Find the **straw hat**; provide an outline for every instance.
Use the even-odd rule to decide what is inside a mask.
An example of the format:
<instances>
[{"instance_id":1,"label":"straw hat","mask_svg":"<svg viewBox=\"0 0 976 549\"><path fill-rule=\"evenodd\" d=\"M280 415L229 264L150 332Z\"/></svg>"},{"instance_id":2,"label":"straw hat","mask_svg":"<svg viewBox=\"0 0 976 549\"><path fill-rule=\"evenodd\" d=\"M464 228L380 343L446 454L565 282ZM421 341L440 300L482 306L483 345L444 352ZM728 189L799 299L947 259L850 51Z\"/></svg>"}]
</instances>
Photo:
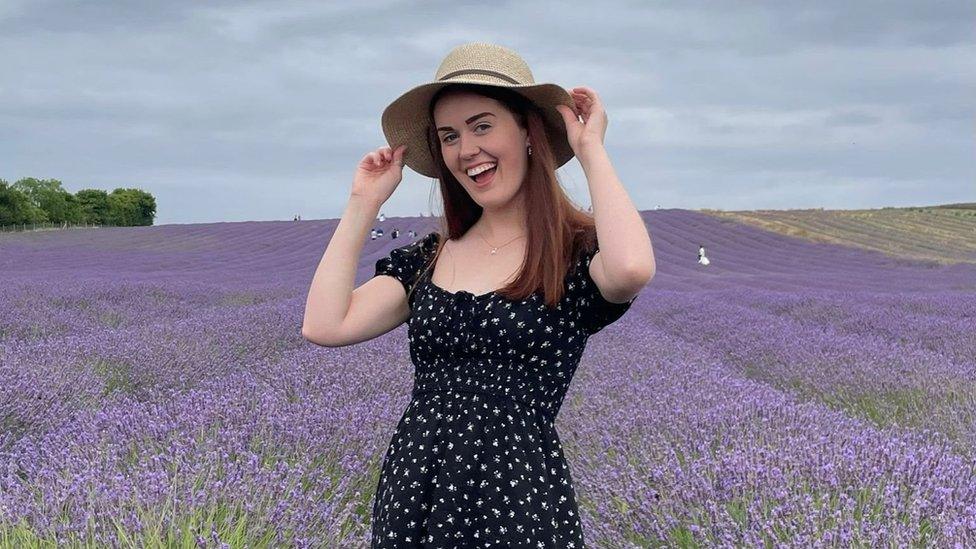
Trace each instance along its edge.
<instances>
[{"instance_id":1,"label":"straw hat","mask_svg":"<svg viewBox=\"0 0 976 549\"><path fill-rule=\"evenodd\" d=\"M403 163L419 173L432 178L438 177L435 161L428 149L427 132L432 122L428 113L430 101L438 90L450 84L463 83L487 85L508 88L524 96L540 107L548 139L558 168L573 158L574 154L567 139L565 124L561 114L554 107L560 103L575 110L575 104L569 93L562 87L549 83L536 84L527 63L513 50L489 43L475 42L455 47L442 61L432 81L415 87L403 94L384 109L382 116L382 128L389 145L394 149L401 145L407 145Z\"/></svg>"}]
</instances>

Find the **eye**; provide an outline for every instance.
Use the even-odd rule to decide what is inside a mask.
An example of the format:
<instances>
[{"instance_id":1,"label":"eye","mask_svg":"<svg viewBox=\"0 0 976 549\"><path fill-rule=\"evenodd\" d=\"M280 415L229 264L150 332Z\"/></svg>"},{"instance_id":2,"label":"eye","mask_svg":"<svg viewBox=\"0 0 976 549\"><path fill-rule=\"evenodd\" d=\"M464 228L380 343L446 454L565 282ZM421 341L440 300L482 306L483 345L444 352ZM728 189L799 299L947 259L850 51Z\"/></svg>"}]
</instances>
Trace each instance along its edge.
<instances>
[{"instance_id":1,"label":"eye","mask_svg":"<svg viewBox=\"0 0 976 549\"><path fill-rule=\"evenodd\" d=\"M492 127L487 123L481 123L475 126L476 130L482 127L488 128ZM443 137L443 142L447 143L451 142L448 140L455 135L453 134L446 134L444 138Z\"/></svg>"}]
</instances>

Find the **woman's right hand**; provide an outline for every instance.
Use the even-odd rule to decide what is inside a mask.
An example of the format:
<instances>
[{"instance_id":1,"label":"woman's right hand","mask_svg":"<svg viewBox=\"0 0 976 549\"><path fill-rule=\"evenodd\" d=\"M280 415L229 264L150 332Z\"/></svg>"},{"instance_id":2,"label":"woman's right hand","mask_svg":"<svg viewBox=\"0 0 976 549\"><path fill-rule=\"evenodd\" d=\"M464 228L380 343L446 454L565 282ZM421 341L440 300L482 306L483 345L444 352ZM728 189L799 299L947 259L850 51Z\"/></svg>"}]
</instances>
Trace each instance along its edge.
<instances>
[{"instance_id":1,"label":"woman's right hand","mask_svg":"<svg viewBox=\"0 0 976 549\"><path fill-rule=\"evenodd\" d=\"M402 179L403 157L407 145L399 145L395 151L389 147L382 147L365 155L357 166L351 194L382 205L392 194Z\"/></svg>"}]
</instances>

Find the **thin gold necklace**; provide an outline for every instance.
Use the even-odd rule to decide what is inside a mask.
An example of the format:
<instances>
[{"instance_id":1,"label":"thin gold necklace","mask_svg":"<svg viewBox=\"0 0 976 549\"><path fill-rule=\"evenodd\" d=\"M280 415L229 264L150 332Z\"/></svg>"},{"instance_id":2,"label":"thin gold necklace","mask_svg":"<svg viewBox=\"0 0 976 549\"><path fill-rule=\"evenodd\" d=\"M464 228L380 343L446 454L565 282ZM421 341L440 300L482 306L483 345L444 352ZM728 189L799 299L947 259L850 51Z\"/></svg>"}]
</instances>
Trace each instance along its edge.
<instances>
[{"instance_id":1,"label":"thin gold necklace","mask_svg":"<svg viewBox=\"0 0 976 549\"><path fill-rule=\"evenodd\" d=\"M491 247L490 254L495 255L498 249L507 245L517 239L525 236L526 235L521 235L510 240L504 244L497 246L492 245L479 231L479 236Z\"/></svg>"}]
</instances>

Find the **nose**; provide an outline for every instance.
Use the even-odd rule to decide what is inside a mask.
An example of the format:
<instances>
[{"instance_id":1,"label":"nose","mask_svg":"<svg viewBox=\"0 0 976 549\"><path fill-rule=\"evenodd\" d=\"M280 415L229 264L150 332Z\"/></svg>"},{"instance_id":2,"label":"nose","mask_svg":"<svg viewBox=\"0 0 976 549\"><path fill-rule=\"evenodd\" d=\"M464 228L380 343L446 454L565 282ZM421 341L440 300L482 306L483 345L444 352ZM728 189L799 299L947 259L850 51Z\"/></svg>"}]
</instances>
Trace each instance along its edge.
<instances>
[{"instance_id":1,"label":"nose","mask_svg":"<svg viewBox=\"0 0 976 549\"><path fill-rule=\"evenodd\" d=\"M475 142L476 140L471 137L466 138L460 137L461 142L460 147L461 153L461 157L465 160L473 159L479 153L480 149Z\"/></svg>"}]
</instances>

